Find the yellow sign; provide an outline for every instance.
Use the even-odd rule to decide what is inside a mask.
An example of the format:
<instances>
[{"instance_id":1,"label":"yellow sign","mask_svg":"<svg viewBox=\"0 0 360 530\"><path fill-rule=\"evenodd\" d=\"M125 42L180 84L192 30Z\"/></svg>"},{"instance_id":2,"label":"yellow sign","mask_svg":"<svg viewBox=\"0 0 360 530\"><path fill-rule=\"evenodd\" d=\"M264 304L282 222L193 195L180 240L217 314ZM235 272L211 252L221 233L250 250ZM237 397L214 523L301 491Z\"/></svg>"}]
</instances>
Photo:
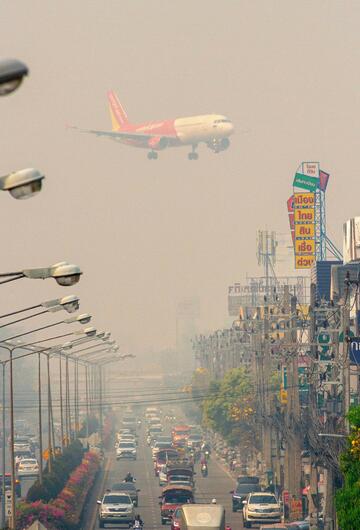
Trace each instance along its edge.
<instances>
[{"instance_id":1,"label":"yellow sign","mask_svg":"<svg viewBox=\"0 0 360 530\"><path fill-rule=\"evenodd\" d=\"M288 401L288 397L287 390L286 390L282 387L281 386L280 393L280 403L284 405L286 405Z\"/></svg>"},{"instance_id":2,"label":"yellow sign","mask_svg":"<svg viewBox=\"0 0 360 530\"><path fill-rule=\"evenodd\" d=\"M295 238L314 238L315 234L315 225L313 224L301 224L297 223L296 225L295 223Z\"/></svg>"},{"instance_id":3,"label":"yellow sign","mask_svg":"<svg viewBox=\"0 0 360 530\"><path fill-rule=\"evenodd\" d=\"M300 192L298 193L294 193L294 207L295 209L300 208L310 208L308 207L314 208L315 206L315 194L311 192Z\"/></svg>"},{"instance_id":4,"label":"yellow sign","mask_svg":"<svg viewBox=\"0 0 360 530\"><path fill-rule=\"evenodd\" d=\"M314 223L315 217L315 213L314 208L299 208L294 210L294 222L297 223Z\"/></svg>"},{"instance_id":5,"label":"yellow sign","mask_svg":"<svg viewBox=\"0 0 360 530\"><path fill-rule=\"evenodd\" d=\"M295 251L296 255L303 254L314 254L315 252L315 240L313 239L305 240L307 239L297 239L295 242Z\"/></svg>"},{"instance_id":6,"label":"yellow sign","mask_svg":"<svg viewBox=\"0 0 360 530\"><path fill-rule=\"evenodd\" d=\"M313 255L296 255L295 258L295 268L298 269L307 269L311 268L312 265L315 260L315 256Z\"/></svg>"}]
</instances>

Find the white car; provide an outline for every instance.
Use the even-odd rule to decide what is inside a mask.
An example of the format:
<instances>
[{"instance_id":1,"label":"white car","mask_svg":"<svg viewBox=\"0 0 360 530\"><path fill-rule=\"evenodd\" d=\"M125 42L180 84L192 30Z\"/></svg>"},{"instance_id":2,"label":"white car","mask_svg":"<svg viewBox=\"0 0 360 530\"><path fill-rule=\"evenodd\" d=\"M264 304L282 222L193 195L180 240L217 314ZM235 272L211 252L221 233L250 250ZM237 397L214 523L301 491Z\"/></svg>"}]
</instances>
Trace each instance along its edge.
<instances>
[{"instance_id":1,"label":"white car","mask_svg":"<svg viewBox=\"0 0 360 530\"><path fill-rule=\"evenodd\" d=\"M136 460L137 456L137 452L136 445L134 442L124 441L119 441L118 446L116 450L116 456L117 460L121 459L122 458L129 458L135 460Z\"/></svg>"},{"instance_id":2,"label":"white car","mask_svg":"<svg viewBox=\"0 0 360 530\"><path fill-rule=\"evenodd\" d=\"M105 494L102 501L98 500L99 508L99 524L100 528L104 528L106 523L111 524L121 524L132 525L135 518L134 505L129 495L124 493L110 492Z\"/></svg>"},{"instance_id":3,"label":"white car","mask_svg":"<svg viewBox=\"0 0 360 530\"><path fill-rule=\"evenodd\" d=\"M250 493L245 501L243 501L243 523L245 528L251 528L252 524L257 524L266 523L268 524L281 522L281 505L273 493L257 492L255 493Z\"/></svg>"},{"instance_id":4,"label":"white car","mask_svg":"<svg viewBox=\"0 0 360 530\"><path fill-rule=\"evenodd\" d=\"M18 468L18 475L19 477L32 476L37 476L39 473L39 465L37 460L35 459L27 459L23 458L19 463Z\"/></svg>"}]
</instances>

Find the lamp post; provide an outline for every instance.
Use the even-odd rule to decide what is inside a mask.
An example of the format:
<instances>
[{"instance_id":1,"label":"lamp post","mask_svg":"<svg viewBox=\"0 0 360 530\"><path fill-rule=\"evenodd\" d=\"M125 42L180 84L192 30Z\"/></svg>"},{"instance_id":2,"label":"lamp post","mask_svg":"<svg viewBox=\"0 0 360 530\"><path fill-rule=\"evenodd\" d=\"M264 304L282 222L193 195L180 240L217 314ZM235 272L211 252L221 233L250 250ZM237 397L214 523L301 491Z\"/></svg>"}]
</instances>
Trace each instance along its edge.
<instances>
[{"instance_id":1,"label":"lamp post","mask_svg":"<svg viewBox=\"0 0 360 530\"><path fill-rule=\"evenodd\" d=\"M41 279L54 278L59 285L64 286L70 286L76 284L80 279L82 272L77 265L69 264L68 262L64 261L55 264L49 267L42 268L26 269L20 271L3 273L0 274L0 278L6 278L0 282L2 284L24 278L37 279Z\"/></svg>"},{"instance_id":2,"label":"lamp post","mask_svg":"<svg viewBox=\"0 0 360 530\"><path fill-rule=\"evenodd\" d=\"M91 319L91 315L85 313L80 315L71 317L54 323L50 324L25 332L7 338L6 341L9 341L22 337L26 336L30 334L57 326L63 324L69 324L77 322L84 324L88 323ZM4 343L5 341L1 341L0 344Z\"/></svg>"},{"instance_id":3,"label":"lamp post","mask_svg":"<svg viewBox=\"0 0 360 530\"><path fill-rule=\"evenodd\" d=\"M66 310L69 314L79 309L79 298L74 295L70 295L62 298L55 299L47 301L31 306L14 311L6 314L0 315L0 319L6 318L12 316L26 312L35 309L40 308L44 308L47 310L44 312L56 312L62 309Z\"/></svg>"}]
</instances>

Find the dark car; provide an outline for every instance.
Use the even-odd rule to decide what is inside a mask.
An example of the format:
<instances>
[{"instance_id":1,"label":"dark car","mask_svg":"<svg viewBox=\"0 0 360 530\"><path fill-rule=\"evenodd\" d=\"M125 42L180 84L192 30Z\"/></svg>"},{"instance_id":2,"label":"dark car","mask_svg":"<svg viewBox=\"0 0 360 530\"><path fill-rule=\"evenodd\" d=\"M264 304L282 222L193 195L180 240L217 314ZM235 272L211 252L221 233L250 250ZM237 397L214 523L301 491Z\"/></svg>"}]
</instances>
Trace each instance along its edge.
<instances>
[{"instance_id":1,"label":"dark car","mask_svg":"<svg viewBox=\"0 0 360 530\"><path fill-rule=\"evenodd\" d=\"M111 492L112 491L127 493L130 497L135 507L139 506L138 505L139 500L138 498L138 494L140 491L140 489L137 489L135 484L130 482L121 482L123 483L118 483L114 484L111 488Z\"/></svg>"},{"instance_id":2,"label":"dark car","mask_svg":"<svg viewBox=\"0 0 360 530\"><path fill-rule=\"evenodd\" d=\"M235 490L231 492L232 494L232 511L235 512L243 510L243 502L249 493L260 492L261 488L259 484L254 482L250 483L238 483Z\"/></svg>"},{"instance_id":3,"label":"dark car","mask_svg":"<svg viewBox=\"0 0 360 530\"><path fill-rule=\"evenodd\" d=\"M11 490L11 474L9 473L5 473L5 490L7 491ZM16 479L15 482L15 492L17 497L21 497L21 485L20 480ZM0 474L0 498L2 494L2 486L1 488L2 482L2 474Z\"/></svg>"}]
</instances>

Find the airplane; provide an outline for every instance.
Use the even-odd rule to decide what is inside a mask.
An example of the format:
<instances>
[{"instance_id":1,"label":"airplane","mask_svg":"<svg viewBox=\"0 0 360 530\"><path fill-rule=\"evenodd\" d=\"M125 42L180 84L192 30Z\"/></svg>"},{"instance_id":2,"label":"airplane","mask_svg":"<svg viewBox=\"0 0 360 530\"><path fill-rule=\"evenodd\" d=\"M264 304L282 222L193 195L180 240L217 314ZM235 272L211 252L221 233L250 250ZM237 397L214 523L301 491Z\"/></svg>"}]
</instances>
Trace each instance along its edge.
<instances>
[{"instance_id":1,"label":"airplane","mask_svg":"<svg viewBox=\"0 0 360 530\"><path fill-rule=\"evenodd\" d=\"M204 143L215 153L226 150L230 145L229 137L234 131L234 124L224 115L212 114L178 118L171 120L153 121L136 124L129 122L127 115L115 93L111 90L108 94L109 107L112 125L112 132L108 131L81 129L77 130L99 136L103 136L130 146L149 149L148 156L150 160L158 158L158 152L167 148L188 145L193 149L188 154L189 160L198 160L198 154L196 150L199 143Z\"/></svg>"}]
</instances>

